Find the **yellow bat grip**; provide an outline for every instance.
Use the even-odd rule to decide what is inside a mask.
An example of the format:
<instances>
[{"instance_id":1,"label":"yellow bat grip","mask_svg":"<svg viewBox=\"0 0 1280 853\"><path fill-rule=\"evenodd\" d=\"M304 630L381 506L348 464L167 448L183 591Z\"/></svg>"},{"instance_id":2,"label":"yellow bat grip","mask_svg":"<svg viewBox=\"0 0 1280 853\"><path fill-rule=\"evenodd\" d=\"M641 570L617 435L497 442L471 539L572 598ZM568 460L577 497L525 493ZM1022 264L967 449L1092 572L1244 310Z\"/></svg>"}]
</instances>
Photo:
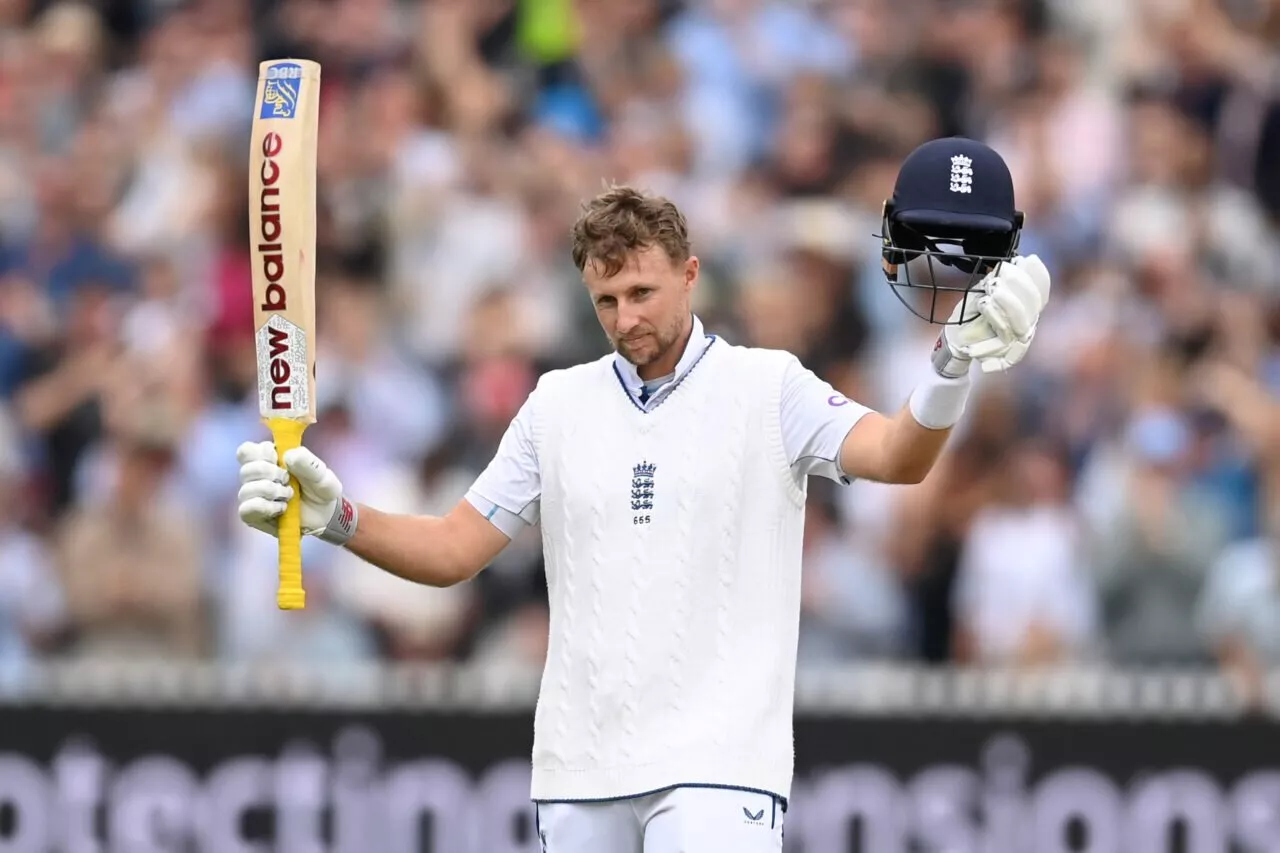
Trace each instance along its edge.
<instances>
[{"instance_id":1,"label":"yellow bat grip","mask_svg":"<svg viewBox=\"0 0 1280 853\"><path fill-rule=\"evenodd\" d=\"M294 494L279 519L278 538L279 542L278 563L279 582L277 596L278 608L282 610L297 610L305 608L305 594L302 584L301 537L301 491L296 478L290 476L289 482ZM280 467L284 467L283 457L287 451L299 447L307 424L289 419L271 418L267 424L272 434Z\"/></svg>"}]
</instances>

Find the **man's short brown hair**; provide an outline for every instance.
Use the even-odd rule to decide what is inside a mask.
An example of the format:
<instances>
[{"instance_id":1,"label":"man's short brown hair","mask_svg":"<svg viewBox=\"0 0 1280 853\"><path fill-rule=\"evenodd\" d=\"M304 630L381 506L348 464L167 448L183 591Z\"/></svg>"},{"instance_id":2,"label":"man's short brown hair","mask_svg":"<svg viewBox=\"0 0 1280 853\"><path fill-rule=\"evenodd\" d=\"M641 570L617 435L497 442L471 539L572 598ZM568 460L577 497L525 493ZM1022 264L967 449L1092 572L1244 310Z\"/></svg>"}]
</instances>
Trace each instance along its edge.
<instances>
[{"instance_id":1,"label":"man's short brown hair","mask_svg":"<svg viewBox=\"0 0 1280 853\"><path fill-rule=\"evenodd\" d=\"M572 228L572 253L574 262L580 273L590 263L600 268L606 278L619 273L633 253L658 245L675 264L688 260L691 252L686 219L673 202L663 197L648 195L630 186L612 186L586 204L583 212Z\"/></svg>"}]
</instances>

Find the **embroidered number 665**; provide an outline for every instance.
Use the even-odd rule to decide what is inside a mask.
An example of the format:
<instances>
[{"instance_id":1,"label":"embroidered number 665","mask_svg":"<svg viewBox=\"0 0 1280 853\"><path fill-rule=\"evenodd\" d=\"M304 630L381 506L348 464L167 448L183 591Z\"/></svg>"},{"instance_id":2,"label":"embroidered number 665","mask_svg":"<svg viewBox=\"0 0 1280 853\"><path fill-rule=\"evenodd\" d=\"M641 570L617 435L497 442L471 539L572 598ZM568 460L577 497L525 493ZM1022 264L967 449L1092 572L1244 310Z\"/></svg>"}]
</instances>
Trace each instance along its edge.
<instances>
[{"instance_id":1,"label":"embroidered number 665","mask_svg":"<svg viewBox=\"0 0 1280 853\"><path fill-rule=\"evenodd\" d=\"M633 516L633 525L648 524L651 520L649 515L645 515L641 516Z\"/></svg>"}]
</instances>

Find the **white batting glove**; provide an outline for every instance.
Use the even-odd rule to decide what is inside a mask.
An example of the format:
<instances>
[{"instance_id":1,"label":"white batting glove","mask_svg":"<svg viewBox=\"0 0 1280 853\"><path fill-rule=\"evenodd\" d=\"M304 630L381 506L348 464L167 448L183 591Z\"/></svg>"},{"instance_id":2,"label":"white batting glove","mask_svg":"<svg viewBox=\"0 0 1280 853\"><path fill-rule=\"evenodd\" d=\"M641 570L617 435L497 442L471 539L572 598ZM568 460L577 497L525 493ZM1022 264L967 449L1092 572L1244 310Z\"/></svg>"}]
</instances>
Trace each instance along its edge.
<instances>
[{"instance_id":1,"label":"white batting glove","mask_svg":"<svg viewBox=\"0 0 1280 853\"><path fill-rule=\"evenodd\" d=\"M1040 315L1048 301L1051 288L1050 274L1038 256L1032 255L1003 263L977 286L970 296L957 305L950 318L951 325L945 326L934 348L933 358L935 369L943 376L955 378L966 374L972 361L977 361L983 373L1006 371L1020 362L1026 354L1034 337Z\"/></svg>"},{"instance_id":2,"label":"white batting glove","mask_svg":"<svg viewBox=\"0 0 1280 853\"><path fill-rule=\"evenodd\" d=\"M301 525L303 533L333 544L343 545L354 534L357 518L356 506L342 495L342 485L335 473L308 448L300 447L286 452L284 461L287 471L279 466L273 441L242 443L237 450L237 458L240 464L239 517L248 525L273 536L277 536L278 520L294 493L289 483L289 474L296 478L301 490Z\"/></svg>"}]
</instances>

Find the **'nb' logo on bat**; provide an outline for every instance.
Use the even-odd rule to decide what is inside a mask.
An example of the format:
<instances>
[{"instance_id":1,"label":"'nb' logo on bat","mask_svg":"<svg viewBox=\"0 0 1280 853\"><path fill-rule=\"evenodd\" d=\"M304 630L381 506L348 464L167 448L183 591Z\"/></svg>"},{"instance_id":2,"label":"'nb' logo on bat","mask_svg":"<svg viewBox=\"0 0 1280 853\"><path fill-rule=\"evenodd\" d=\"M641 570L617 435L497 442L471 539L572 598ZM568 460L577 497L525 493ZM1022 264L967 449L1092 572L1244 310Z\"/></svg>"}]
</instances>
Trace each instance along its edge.
<instances>
[{"instance_id":1,"label":"'nb' logo on bat","mask_svg":"<svg viewBox=\"0 0 1280 853\"><path fill-rule=\"evenodd\" d=\"M633 472L631 486L631 510L636 513L647 513L653 509L654 491L654 479L656 471L656 465L643 461L633 467ZM633 524L650 524L650 515L644 514L633 516Z\"/></svg>"},{"instance_id":2,"label":"'nb' logo on bat","mask_svg":"<svg viewBox=\"0 0 1280 853\"><path fill-rule=\"evenodd\" d=\"M260 115L261 119L275 118L292 119L296 114L299 102L302 80L302 67L296 63L283 62L271 66L267 69Z\"/></svg>"}]
</instances>

